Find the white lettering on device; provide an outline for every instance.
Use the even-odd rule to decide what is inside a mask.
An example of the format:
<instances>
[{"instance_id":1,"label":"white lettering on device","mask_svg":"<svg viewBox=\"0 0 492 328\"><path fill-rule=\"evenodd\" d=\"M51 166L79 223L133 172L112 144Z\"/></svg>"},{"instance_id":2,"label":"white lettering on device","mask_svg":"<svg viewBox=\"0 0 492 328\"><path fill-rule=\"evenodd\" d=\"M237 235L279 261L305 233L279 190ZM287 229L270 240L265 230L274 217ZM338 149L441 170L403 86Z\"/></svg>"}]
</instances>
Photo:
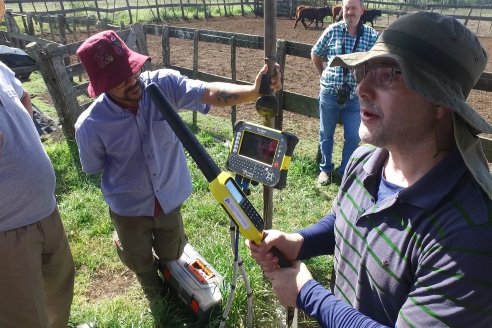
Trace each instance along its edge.
<instances>
[{"instance_id":1,"label":"white lettering on device","mask_svg":"<svg viewBox=\"0 0 492 328\"><path fill-rule=\"evenodd\" d=\"M224 199L224 201L225 205L235 219L236 223L240 225L243 229L247 230L251 227L251 223L249 219L245 216L243 211L233 199L229 197L228 197Z\"/></svg>"}]
</instances>

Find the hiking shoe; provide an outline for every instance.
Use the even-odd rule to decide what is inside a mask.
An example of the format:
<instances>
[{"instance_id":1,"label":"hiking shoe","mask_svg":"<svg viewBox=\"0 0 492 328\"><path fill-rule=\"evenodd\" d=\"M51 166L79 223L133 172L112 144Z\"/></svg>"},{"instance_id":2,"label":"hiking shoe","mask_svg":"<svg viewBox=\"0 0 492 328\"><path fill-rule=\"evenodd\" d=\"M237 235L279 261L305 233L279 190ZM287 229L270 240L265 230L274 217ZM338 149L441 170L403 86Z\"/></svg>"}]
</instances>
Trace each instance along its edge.
<instances>
[{"instance_id":1,"label":"hiking shoe","mask_svg":"<svg viewBox=\"0 0 492 328\"><path fill-rule=\"evenodd\" d=\"M332 172L328 173L324 171L321 171L318 177L318 183L321 185L326 185L330 183L331 181L331 173Z\"/></svg>"}]
</instances>

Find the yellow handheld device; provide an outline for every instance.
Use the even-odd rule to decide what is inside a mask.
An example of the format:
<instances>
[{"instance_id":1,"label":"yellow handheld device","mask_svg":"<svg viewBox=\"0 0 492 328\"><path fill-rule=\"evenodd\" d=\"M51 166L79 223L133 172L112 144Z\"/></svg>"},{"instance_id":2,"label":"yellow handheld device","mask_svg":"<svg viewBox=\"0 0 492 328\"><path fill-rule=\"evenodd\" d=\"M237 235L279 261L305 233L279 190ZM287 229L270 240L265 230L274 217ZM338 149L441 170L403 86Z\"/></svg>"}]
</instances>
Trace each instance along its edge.
<instances>
[{"instance_id":1,"label":"yellow handheld device","mask_svg":"<svg viewBox=\"0 0 492 328\"><path fill-rule=\"evenodd\" d=\"M264 221L230 174L226 172L222 172L217 165L199 142L196 137L183 121L168 101L163 93L155 83L151 83L146 88L146 90L157 106L176 135L204 175L208 182L212 194L225 210L238 227L241 234L244 237L258 244L263 240ZM284 267L289 265L282 254L277 251L272 249L275 255L279 257L279 264Z\"/></svg>"},{"instance_id":2,"label":"yellow handheld device","mask_svg":"<svg viewBox=\"0 0 492 328\"><path fill-rule=\"evenodd\" d=\"M226 172L221 172L209 185L212 194L235 222L238 227L241 234L246 238L253 241L257 244L259 244L263 238L264 222L262 218L247 198L230 174Z\"/></svg>"}]
</instances>

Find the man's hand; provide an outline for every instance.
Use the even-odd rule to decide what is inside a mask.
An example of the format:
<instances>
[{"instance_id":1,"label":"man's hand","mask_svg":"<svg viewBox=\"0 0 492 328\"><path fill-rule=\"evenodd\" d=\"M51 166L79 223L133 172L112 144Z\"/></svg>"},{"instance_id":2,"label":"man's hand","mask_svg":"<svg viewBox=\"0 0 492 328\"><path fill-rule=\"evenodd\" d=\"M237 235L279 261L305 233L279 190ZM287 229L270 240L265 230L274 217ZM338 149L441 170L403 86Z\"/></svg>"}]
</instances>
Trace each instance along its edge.
<instances>
[{"instance_id":1,"label":"man's hand","mask_svg":"<svg viewBox=\"0 0 492 328\"><path fill-rule=\"evenodd\" d=\"M262 74L268 71L267 65L265 64L256 77L254 85L242 85L220 82L212 82L206 83L206 87L202 97L202 103L209 104L215 106L230 106L252 101L256 101L260 95L259 92ZM282 87L280 67L277 63L275 69L276 74L271 78L270 85L270 89L274 91L279 91Z\"/></svg>"},{"instance_id":2,"label":"man's hand","mask_svg":"<svg viewBox=\"0 0 492 328\"><path fill-rule=\"evenodd\" d=\"M282 78L280 70L280 65L276 63L275 69L275 73L270 79L270 89L275 92L278 92L282 87ZM268 71L268 66L265 64L259 72L255 79L254 88L257 94L259 95L261 81L262 75L267 73Z\"/></svg>"},{"instance_id":3,"label":"man's hand","mask_svg":"<svg viewBox=\"0 0 492 328\"><path fill-rule=\"evenodd\" d=\"M278 259L271 251L272 247L275 247L279 252L283 254L287 261L294 262L297 258L303 242L303 237L297 233L287 234L277 230L266 230L264 233L264 238L260 245L256 245L253 241L246 240L246 244L250 249L251 255L261 267L264 272L268 272L276 270L279 268Z\"/></svg>"},{"instance_id":4,"label":"man's hand","mask_svg":"<svg viewBox=\"0 0 492 328\"><path fill-rule=\"evenodd\" d=\"M289 307L297 307L296 300L297 302L297 297L304 284L313 279L311 274L304 263L295 260L292 267L287 268L283 268L268 272L264 272L265 276L271 281L273 291L282 305Z\"/></svg>"}]
</instances>

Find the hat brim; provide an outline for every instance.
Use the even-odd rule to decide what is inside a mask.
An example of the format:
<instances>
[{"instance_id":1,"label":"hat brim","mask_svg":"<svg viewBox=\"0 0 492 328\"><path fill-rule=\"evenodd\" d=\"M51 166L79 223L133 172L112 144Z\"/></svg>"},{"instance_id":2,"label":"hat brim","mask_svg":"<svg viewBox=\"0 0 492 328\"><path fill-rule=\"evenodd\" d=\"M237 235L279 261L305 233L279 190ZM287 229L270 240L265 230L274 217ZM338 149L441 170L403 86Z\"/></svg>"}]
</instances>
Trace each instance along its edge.
<instances>
[{"instance_id":1,"label":"hat brim","mask_svg":"<svg viewBox=\"0 0 492 328\"><path fill-rule=\"evenodd\" d=\"M120 81L116 81L112 84L110 84L104 89L96 87L92 82L89 82L88 89L87 89L89 96L93 98L98 96L103 93L108 91L115 87L119 84L125 81L130 77L135 74L142 69L146 62L151 60L150 57L133 51L132 50L129 59L128 57L129 66L131 69L131 73L122 80Z\"/></svg>"},{"instance_id":2,"label":"hat brim","mask_svg":"<svg viewBox=\"0 0 492 328\"><path fill-rule=\"evenodd\" d=\"M492 128L467 102L459 84L451 79L444 76L425 64L402 56L391 46L377 45L367 52L347 54L335 57L329 65L334 66L340 66L352 68L372 59L381 58L392 58L397 61L402 70L407 87L413 90L431 102L450 108L453 112L454 137L457 146L467 167L478 183L488 196L492 200L492 179L483 150L477 134L482 133L492 133Z\"/></svg>"},{"instance_id":3,"label":"hat brim","mask_svg":"<svg viewBox=\"0 0 492 328\"><path fill-rule=\"evenodd\" d=\"M492 126L469 105L466 102L465 96L462 91L458 83L451 79L447 78L425 63L416 61L412 58L407 58L400 54L398 48L384 43L380 43L375 45L372 49L366 52L361 52L336 56L331 62L329 66L340 66L350 68L360 65L370 60L378 58L391 58L398 62L403 72L403 76L408 87L433 103L447 107L451 109L473 128L474 134L485 133L489 134L492 133Z\"/></svg>"}]
</instances>

